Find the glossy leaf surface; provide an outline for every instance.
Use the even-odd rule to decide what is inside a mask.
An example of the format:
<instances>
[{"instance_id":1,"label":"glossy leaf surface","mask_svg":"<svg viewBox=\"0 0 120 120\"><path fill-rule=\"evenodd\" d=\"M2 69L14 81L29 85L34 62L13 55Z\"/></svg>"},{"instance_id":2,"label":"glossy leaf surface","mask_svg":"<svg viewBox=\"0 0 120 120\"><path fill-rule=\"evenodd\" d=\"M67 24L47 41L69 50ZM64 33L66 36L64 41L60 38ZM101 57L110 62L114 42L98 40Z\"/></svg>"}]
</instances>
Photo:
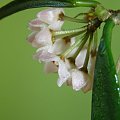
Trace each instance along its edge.
<instances>
[{"instance_id":1,"label":"glossy leaf surface","mask_svg":"<svg viewBox=\"0 0 120 120\"><path fill-rule=\"evenodd\" d=\"M16 1L13 1L9 3L1 8L0 9L0 19L4 18L5 17L20 11L31 8L44 7L69 7L74 6L70 3L72 2L69 2L61 0L62 1L54 0L49 0L51 1L47 0L23 0L25 1L21 0L23 1L18 0L14 0Z\"/></svg>"},{"instance_id":2,"label":"glossy leaf surface","mask_svg":"<svg viewBox=\"0 0 120 120\"><path fill-rule=\"evenodd\" d=\"M4 6L0 8L0 19L1 19L5 17L20 11L27 9L33 8L46 7L79 7L77 6L82 7L92 7L96 5L97 3L97 2L89 0L15 0L11 2Z\"/></svg>"},{"instance_id":3,"label":"glossy leaf surface","mask_svg":"<svg viewBox=\"0 0 120 120\"><path fill-rule=\"evenodd\" d=\"M108 20L105 25L99 47L97 56L95 70L94 81L92 99L92 116L91 120L120 120L120 91L118 77L116 73L116 71L115 67L111 50L111 43L112 31L114 26L114 22L112 20Z\"/></svg>"}]
</instances>

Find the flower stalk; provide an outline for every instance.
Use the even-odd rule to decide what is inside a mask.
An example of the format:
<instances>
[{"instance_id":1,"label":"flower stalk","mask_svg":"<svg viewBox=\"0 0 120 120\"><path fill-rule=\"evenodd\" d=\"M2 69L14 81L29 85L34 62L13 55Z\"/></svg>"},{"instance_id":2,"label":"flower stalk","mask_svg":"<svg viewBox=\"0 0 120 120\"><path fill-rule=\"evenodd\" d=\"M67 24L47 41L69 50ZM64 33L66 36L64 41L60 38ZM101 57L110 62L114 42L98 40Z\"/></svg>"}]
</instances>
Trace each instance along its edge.
<instances>
[{"instance_id":1,"label":"flower stalk","mask_svg":"<svg viewBox=\"0 0 120 120\"><path fill-rule=\"evenodd\" d=\"M98 34L97 29L94 33L94 34L93 38L94 36L93 44L91 52L91 54L93 57L96 56L97 52L98 40Z\"/></svg>"},{"instance_id":2,"label":"flower stalk","mask_svg":"<svg viewBox=\"0 0 120 120\"><path fill-rule=\"evenodd\" d=\"M73 0L73 5L76 7L95 7L100 4L99 2L95 1L91 1L77 0Z\"/></svg>"},{"instance_id":3,"label":"flower stalk","mask_svg":"<svg viewBox=\"0 0 120 120\"><path fill-rule=\"evenodd\" d=\"M69 37L73 36L72 37L82 34L86 31L86 29L80 28L78 29L69 30L59 31L55 31L52 33L55 39L67 37L71 38Z\"/></svg>"},{"instance_id":4,"label":"flower stalk","mask_svg":"<svg viewBox=\"0 0 120 120\"><path fill-rule=\"evenodd\" d=\"M64 20L73 22L80 23L87 23L90 22L85 19L81 19L73 18L68 16L64 16L63 18Z\"/></svg>"},{"instance_id":5,"label":"flower stalk","mask_svg":"<svg viewBox=\"0 0 120 120\"><path fill-rule=\"evenodd\" d=\"M83 67L82 66L82 70L83 70L88 73L87 67L88 65L90 55L91 45L93 38L93 34L90 34L90 36L88 46L86 55Z\"/></svg>"}]
</instances>

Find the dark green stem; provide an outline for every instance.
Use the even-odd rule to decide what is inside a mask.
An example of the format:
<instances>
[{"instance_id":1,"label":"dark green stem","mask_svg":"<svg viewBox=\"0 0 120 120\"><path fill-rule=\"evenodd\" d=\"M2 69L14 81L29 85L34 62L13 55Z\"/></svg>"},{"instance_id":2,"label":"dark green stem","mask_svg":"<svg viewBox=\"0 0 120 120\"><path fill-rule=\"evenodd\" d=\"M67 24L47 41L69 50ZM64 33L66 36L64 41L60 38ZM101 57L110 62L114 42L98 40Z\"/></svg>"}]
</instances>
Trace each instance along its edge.
<instances>
[{"instance_id":1,"label":"dark green stem","mask_svg":"<svg viewBox=\"0 0 120 120\"><path fill-rule=\"evenodd\" d=\"M96 7L99 3L100 5L100 3L96 1L84 0L73 0L73 3L75 7Z\"/></svg>"}]
</instances>

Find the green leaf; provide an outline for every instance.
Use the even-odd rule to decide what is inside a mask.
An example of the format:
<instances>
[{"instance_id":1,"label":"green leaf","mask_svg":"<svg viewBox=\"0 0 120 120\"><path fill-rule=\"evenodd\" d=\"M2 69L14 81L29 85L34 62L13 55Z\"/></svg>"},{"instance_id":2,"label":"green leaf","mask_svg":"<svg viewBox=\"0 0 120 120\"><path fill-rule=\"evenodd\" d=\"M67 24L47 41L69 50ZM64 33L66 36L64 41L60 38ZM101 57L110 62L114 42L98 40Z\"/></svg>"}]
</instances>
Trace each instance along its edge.
<instances>
[{"instance_id":1,"label":"green leaf","mask_svg":"<svg viewBox=\"0 0 120 120\"><path fill-rule=\"evenodd\" d=\"M86 0L13 0L13 1L0 8L0 19L1 19L17 12L27 9L33 8L46 7L79 7L77 6L86 7L92 7L96 6L96 5L98 2Z\"/></svg>"},{"instance_id":2,"label":"green leaf","mask_svg":"<svg viewBox=\"0 0 120 120\"><path fill-rule=\"evenodd\" d=\"M15 0L11 2L1 8L0 9L0 19L4 18L5 17L20 11L31 8L46 7L71 7L73 6L71 2L68 0L59 0L61 1L57 0L21 0L23 1L19 0Z\"/></svg>"},{"instance_id":3,"label":"green leaf","mask_svg":"<svg viewBox=\"0 0 120 120\"><path fill-rule=\"evenodd\" d=\"M116 73L116 70L112 54L111 49L111 42L112 32L113 28L115 25L113 21L114 20L108 19L110 20L107 20L103 30L103 34L100 43L97 56L95 70L94 81L92 97L92 116L91 120L120 120L120 90L118 77Z\"/></svg>"}]
</instances>

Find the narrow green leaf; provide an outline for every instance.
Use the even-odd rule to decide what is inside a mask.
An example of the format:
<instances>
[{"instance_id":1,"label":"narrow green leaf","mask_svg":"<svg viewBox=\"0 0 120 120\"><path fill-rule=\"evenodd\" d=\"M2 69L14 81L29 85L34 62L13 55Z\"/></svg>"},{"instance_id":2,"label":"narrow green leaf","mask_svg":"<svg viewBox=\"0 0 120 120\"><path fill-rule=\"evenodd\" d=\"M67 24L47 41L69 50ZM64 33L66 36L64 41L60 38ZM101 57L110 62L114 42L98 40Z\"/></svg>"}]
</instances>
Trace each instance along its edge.
<instances>
[{"instance_id":1,"label":"narrow green leaf","mask_svg":"<svg viewBox=\"0 0 120 120\"><path fill-rule=\"evenodd\" d=\"M117 76L115 67L111 50L111 43L112 31L115 24L114 23L110 18L109 20L107 20L103 30L103 34L100 43L97 56L95 70L94 81L92 97L92 116L91 120L120 120L120 90L118 76Z\"/></svg>"},{"instance_id":2,"label":"narrow green leaf","mask_svg":"<svg viewBox=\"0 0 120 120\"><path fill-rule=\"evenodd\" d=\"M13 0L13 1L0 8L0 19L1 19L17 12L27 9L33 8L46 7L94 7L98 2L93 1L89 0Z\"/></svg>"},{"instance_id":3,"label":"narrow green leaf","mask_svg":"<svg viewBox=\"0 0 120 120\"><path fill-rule=\"evenodd\" d=\"M21 0L23 1L17 0L15 0L11 2L1 8L0 9L0 19L1 19L17 12L27 9L31 8L46 7L73 7L72 3L70 1L66 0L59 0L61 1L57 0L23 0L25 1Z\"/></svg>"}]
</instances>

